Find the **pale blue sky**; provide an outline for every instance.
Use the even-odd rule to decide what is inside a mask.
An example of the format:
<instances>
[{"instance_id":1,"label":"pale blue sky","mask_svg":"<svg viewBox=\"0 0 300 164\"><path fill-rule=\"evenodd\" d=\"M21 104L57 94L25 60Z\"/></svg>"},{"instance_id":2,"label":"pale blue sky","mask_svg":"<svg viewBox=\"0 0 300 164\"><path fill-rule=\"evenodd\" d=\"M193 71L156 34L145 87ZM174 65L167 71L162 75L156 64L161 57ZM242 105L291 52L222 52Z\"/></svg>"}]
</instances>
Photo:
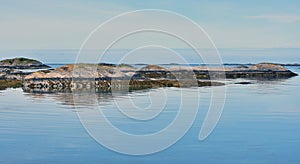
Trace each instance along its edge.
<instances>
[{"instance_id":1,"label":"pale blue sky","mask_svg":"<svg viewBox=\"0 0 300 164\"><path fill-rule=\"evenodd\" d=\"M300 1L294 0L287 1L265 0L237 1L239 0L221 1L213 0L209 1L189 0L184 1L158 0L147 1L135 0L130 1L122 0L101 1L99 0L66 0L62 1L58 0L45 1L33 0L22 0L16 1L13 0L9 1L1 1L0 8L0 45L1 49L78 49L90 32L102 22L112 17L127 11L142 9L161 9L173 11L186 16L198 23L210 36L218 48L271 48L300 47Z\"/></svg>"}]
</instances>

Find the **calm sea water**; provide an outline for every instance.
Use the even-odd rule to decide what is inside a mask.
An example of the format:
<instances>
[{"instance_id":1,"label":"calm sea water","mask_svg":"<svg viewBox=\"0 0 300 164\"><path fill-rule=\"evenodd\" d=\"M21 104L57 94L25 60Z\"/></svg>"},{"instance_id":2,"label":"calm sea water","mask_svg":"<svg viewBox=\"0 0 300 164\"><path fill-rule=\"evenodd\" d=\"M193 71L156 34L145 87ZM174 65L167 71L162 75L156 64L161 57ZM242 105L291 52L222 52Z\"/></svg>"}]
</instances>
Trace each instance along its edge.
<instances>
[{"instance_id":1,"label":"calm sea water","mask_svg":"<svg viewBox=\"0 0 300 164\"><path fill-rule=\"evenodd\" d=\"M279 49L219 49L220 54L223 62L233 64L243 64L265 62L270 62L287 64L300 63L300 48L284 49L277 48ZM167 50L151 48L131 52L128 56L126 53L130 53L131 49L117 50L110 50L104 54L104 56L101 60L101 62L113 63L117 63L150 64L159 64L180 63L184 63L175 57L179 56ZM77 62L76 61L78 50L0 50L0 59L3 59L21 56L32 58L39 60L54 67L56 67L65 64ZM181 57L185 59L187 63L192 64L202 64L203 62L201 58L193 51L189 49L174 49ZM203 55L209 56L212 51L210 50L203 50ZM85 53L97 53L98 51L94 50L90 50ZM120 60L126 55L127 59Z\"/></svg>"},{"instance_id":2,"label":"calm sea water","mask_svg":"<svg viewBox=\"0 0 300 164\"><path fill-rule=\"evenodd\" d=\"M199 132L210 103L211 87L183 89L191 95L200 94L200 106L196 119L191 128L182 139L172 146L165 150L151 155L137 156L124 155L110 150L97 143L82 126L77 115L78 110L74 106L73 94L67 93L47 94L25 93L21 89L8 89L0 92L0 163L152 163L156 162L167 163L300 163L299 153L300 149L300 76L278 81L264 81L248 85L227 84L227 89L225 106L221 119L212 134L204 141L198 141ZM96 105L106 112L106 116L116 126L126 132L136 134L147 134L160 130L169 124L177 114L182 90L177 88L162 88L129 93L121 93L116 95L108 94L96 94L96 100L88 95L83 95L80 107L85 108ZM299 50L276 50L231 50L233 54L224 55L224 62L237 63L256 63L262 61L285 63L300 63ZM137 121L129 119L117 112L115 101L133 101L135 105L144 108L152 103L148 96L163 93L167 94L164 109L165 109L157 118L147 121ZM74 54L63 51L24 51L24 56L34 57L51 64L70 63L75 59ZM299 67L288 67L296 73L300 73ZM10 52L9 56L19 56ZM38 52L42 52L45 54L36 56ZM238 57L238 52L243 55Z\"/></svg>"}]
</instances>

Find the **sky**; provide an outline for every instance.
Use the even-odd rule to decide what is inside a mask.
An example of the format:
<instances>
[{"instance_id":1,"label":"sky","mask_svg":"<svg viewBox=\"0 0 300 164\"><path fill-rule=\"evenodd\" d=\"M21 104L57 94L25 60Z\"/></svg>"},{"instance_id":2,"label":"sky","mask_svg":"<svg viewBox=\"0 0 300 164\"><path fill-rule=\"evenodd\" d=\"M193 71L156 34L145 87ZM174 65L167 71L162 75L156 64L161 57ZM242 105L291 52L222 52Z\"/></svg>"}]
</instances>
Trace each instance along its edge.
<instances>
[{"instance_id":1,"label":"sky","mask_svg":"<svg viewBox=\"0 0 300 164\"><path fill-rule=\"evenodd\" d=\"M91 32L102 23L113 17L126 12L144 9L155 9L168 10L182 15L192 20L202 27L218 48L300 48L300 1L294 0L285 1L269 0L258 0L244 1L232 0L224 1L212 0L208 1L194 0L177 1L165 0L153 0L149 1L135 0L112 0L108 1L96 0L48 0L43 1L37 0L9 0L11 1L0 0L0 49L79 49ZM178 22L165 19L157 16L157 24L161 21L168 21L171 27L176 27ZM115 48L131 48L137 41L129 41ZM185 48L182 44L178 44L174 41L165 39L174 48ZM112 33L116 30L123 27L123 24L112 29ZM152 40L151 36L143 36ZM150 20L144 19L138 21L148 21ZM124 21L124 26L129 24ZM151 21L155 23L156 19ZM106 35L110 35L109 31Z\"/></svg>"}]
</instances>

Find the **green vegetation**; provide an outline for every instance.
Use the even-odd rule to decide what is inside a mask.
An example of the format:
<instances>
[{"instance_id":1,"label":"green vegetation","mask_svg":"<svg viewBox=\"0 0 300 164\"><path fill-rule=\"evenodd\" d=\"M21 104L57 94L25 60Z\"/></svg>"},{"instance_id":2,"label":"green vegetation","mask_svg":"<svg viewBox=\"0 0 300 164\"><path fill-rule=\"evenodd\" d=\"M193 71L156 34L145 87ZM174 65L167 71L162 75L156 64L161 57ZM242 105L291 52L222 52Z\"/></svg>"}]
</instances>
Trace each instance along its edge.
<instances>
[{"instance_id":1,"label":"green vegetation","mask_svg":"<svg viewBox=\"0 0 300 164\"><path fill-rule=\"evenodd\" d=\"M5 64L20 64L35 63L41 63L35 60L21 57L22 58L7 59L0 61L0 63Z\"/></svg>"},{"instance_id":2,"label":"green vegetation","mask_svg":"<svg viewBox=\"0 0 300 164\"><path fill-rule=\"evenodd\" d=\"M214 86L218 86L225 85L224 83L218 82L209 81L205 81L183 80L179 80L181 81L175 80L145 80L141 81L137 80L131 80L130 83L129 82L131 88L136 89L154 88L163 87L181 87L185 88L188 87L193 87Z\"/></svg>"},{"instance_id":3,"label":"green vegetation","mask_svg":"<svg viewBox=\"0 0 300 164\"><path fill-rule=\"evenodd\" d=\"M9 79L5 80L0 80L0 90L5 90L7 88L17 88L22 87L22 81L20 80L16 80Z\"/></svg>"},{"instance_id":4,"label":"green vegetation","mask_svg":"<svg viewBox=\"0 0 300 164\"><path fill-rule=\"evenodd\" d=\"M134 67L133 66L129 64L122 63L117 66L119 67L125 67L136 68Z\"/></svg>"},{"instance_id":5,"label":"green vegetation","mask_svg":"<svg viewBox=\"0 0 300 164\"><path fill-rule=\"evenodd\" d=\"M28 61L29 62L33 62L37 60L35 60L26 58L20 57L22 58L16 58L20 61L23 62Z\"/></svg>"}]
</instances>

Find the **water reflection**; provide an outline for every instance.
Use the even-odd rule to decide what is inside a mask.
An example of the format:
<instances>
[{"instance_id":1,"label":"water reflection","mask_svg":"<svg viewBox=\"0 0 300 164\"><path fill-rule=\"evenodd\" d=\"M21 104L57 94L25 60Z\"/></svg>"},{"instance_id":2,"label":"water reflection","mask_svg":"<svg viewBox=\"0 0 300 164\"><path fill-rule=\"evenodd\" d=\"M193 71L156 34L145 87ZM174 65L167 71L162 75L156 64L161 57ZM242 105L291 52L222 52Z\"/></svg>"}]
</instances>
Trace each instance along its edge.
<instances>
[{"instance_id":1,"label":"water reflection","mask_svg":"<svg viewBox=\"0 0 300 164\"><path fill-rule=\"evenodd\" d=\"M23 89L25 97L29 97L35 101L37 101L50 98L62 105L73 107L86 107L98 105L106 105L113 101L114 99L123 97L128 96L139 93L147 94L150 91L159 90L159 88L155 89L147 89L131 91L127 89L122 89L110 91L104 90L96 90L92 88L90 89L72 90L55 91L51 92L40 89ZM282 94L281 88L285 85L289 85L290 81L294 81L292 80L298 77L287 79L265 80L257 80L235 79L227 79L226 84L235 85L242 87L242 85L235 83L242 82L246 81L252 83L249 85L245 85L253 92L260 94L266 94L270 93L277 94L275 93Z\"/></svg>"},{"instance_id":2,"label":"water reflection","mask_svg":"<svg viewBox=\"0 0 300 164\"><path fill-rule=\"evenodd\" d=\"M144 93L142 94L148 93L150 89L141 90L137 91L119 90L115 90L112 92L101 92L90 89L88 90L84 90L53 92L55 93L49 92L45 92L38 90L22 90L26 93L24 95L29 98L35 100L33 101L44 99L53 99L55 103L56 102L59 102L59 104L67 106L80 108L81 107L88 107L102 105L100 106L106 105L113 101L113 100L117 98L121 98L133 94ZM156 89L152 89L150 90L154 90Z\"/></svg>"}]
</instances>

